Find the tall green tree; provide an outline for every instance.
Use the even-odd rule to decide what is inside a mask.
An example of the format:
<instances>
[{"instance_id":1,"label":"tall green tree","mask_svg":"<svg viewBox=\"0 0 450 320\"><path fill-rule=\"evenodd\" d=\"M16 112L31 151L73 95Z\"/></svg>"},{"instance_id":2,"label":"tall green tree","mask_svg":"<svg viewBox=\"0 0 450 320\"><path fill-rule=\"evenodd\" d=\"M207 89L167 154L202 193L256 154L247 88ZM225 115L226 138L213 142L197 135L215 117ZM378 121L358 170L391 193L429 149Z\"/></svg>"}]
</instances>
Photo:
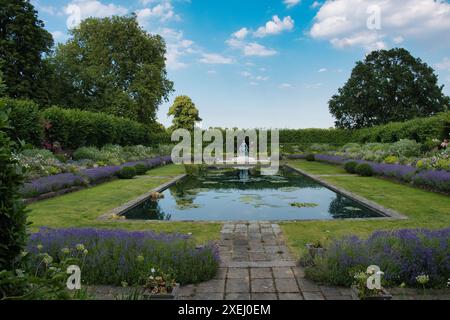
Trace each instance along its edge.
<instances>
[{"instance_id":1,"label":"tall green tree","mask_svg":"<svg viewBox=\"0 0 450 320\"><path fill-rule=\"evenodd\" d=\"M23 177L18 167L17 161L13 159L12 154L13 143L7 135L4 129L8 127L8 114L4 110L0 110L0 232L0 270L11 270L16 259L22 250L26 243L26 229L27 225L25 208L22 200L19 195L19 189L23 183Z\"/></svg>"},{"instance_id":2,"label":"tall green tree","mask_svg":"<svg viewBox=\"0 0 450 320\"><path fill-rule=\"evenodd\" d=\"M159 35L151 35L140 28L135 15L120 17L116 16L109 18L90 18L82 21L80 25L70 31L71 38L64 44L60 44L51 60L56 79L55 95L52 102L59 105L93 111L103 112L132 119L144 123L155 121L157 109L162 102L168 99L169 94L173 91L173 83L167 79L165 60L166 48L164 40Z\"/></svg>"},{"instance_id":3,"label":"tall green tree","mask_svg":"<svg viewBox=\"0 0 450 320\"><path fill-rule=\"evenodd\" d=\"M353 70L350 78L344 86L338 90L338 94L333 96L329 102L329 110L336 120L335 125L340 128L360 128L383 124L394 121L405 121L417 117L429 116L448 109L450 102L450 98L442 93L443 87L438 85L438 78L431 67L418 58L413 57L407 50L400 48L389 50L374 51L367 56L364 61L359 61Z\"/></svg>"},{"instance_id":4,"label":"tall green tree","mask_svg":"<svg viewBox=\"0 0 450 320\"><path fill-rule=\"evenodd\" d=\"M3 78L3 74L0 69L0 98L4 96L6 94L6 90L7 88L5 83L4 82Z\"/></svg>"},{"instance_id":5,"label":"tall green tree","mask_svg":"<svg viewBox=\"0 0 450 320\"><path fill-rule=\"evenodd\" d=\"M172 129L186 129L192 131L194 128L196 122L203 121L199 116L199 111L189 96L177 96L173 104L169 109L168 116L173 116L173 124Z\"/></svg>"},{"instance_id":6,"label":"tall green tree","mask_svg":"<svg viewBox=\"0 0 450 320\"><path fill-rule=\"evenodd\" d=\"M2 68L4 80L7 86L6 93L13 98L25 98L34 100L40 103L46 103L48 100L48 91L46 78L49 71L43 61L44 56L49 54L53 45L53 39L51 34L44 29L44 23L38 19L37 13L32 4L26 0L0 0L0 64Z\"/></svg>"}]
</instances>

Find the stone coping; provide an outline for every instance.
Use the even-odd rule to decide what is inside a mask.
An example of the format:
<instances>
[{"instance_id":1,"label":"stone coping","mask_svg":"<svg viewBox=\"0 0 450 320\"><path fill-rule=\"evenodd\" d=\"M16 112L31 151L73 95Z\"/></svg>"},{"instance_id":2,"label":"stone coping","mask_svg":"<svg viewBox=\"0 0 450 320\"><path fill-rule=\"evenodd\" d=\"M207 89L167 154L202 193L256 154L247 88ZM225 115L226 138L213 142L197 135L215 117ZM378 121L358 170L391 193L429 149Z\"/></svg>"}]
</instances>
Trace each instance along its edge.
<instances>
[{"instance_id":1,"label":"stone coping","mask_svg":"<svg viewBox=\"0 0 450 320\"><path fill-rule=\"evenodd\" d=\"M104 214L97 219L102 220L109 220L113 216L119 216L131 209L139 205L148 200L152 193L156 192L161 193L187 176L188 175L184 174L180 175L161 185L125 204L114 209Z\"/></svg>"},{"instance_id":2,"label":"stone coping","mask_svg":"<svg viewBox=\"0 0 450 320\"><path fill-rule=\"evenodd\" d=\"M137 223L137 222L154 223L190 222L207 223L215 223L222 224L231 222L238 223L286 223L291 222L326 221L337 221L335 220L302 219L296 220L272 220L268 221L248 220L233 221L225 220L206 220L202 221L196 220L168 221L140 220L109 220L113 216L121 216L127 211L139 205L150 198L151 193L156 192L161 193L187 176L187 174L183 174L178 176L167 182L127 203L112 210L98 218L100 220L108 220L116 222ZM322 175L312 175L302 170L284 163L283 167L305 176L313 180L327 188L352 200L382 215L382 217L366 218L353 218L341 219L339 220L352 221L368 221L391 220L405 220L409 218L393 210L380 205L365 198L331 184L320 178Z\"/></svg>"},{"instance_id":3,"label":"stone coping","mask_svg":"<svg viewBox=\"0 0 450 320\"><path fill-rule=\"evenodd\" d=\"M407 217L394 210L387 208L365 198L341 188L334 185L320 178L320 176L310 174L302 170L289 165L285 165L285 167L293 171L301 174L315 181L329 189L337 193L341 194L350 199L382 215L384 217L372 218L365 218L343 219L344 220L376 220L385 219L404 220L408 219ZM326 175L320 175L323 176L328 176Z\"/></svg>"}]
</instances>

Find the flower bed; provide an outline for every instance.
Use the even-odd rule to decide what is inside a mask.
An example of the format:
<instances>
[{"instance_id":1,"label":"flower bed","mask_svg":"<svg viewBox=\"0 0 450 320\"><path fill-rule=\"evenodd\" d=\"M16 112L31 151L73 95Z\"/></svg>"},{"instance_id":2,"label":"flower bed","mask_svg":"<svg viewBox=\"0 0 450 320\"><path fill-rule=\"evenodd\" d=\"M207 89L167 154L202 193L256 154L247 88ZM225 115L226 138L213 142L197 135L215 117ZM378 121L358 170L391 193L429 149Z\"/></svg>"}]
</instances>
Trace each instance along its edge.
<instances>
[{"instance_id":1,"label":"flower bed","mask_svg":"<svg viewBox=\"0 0 450 320\"><path fill-rule=\"evenodd\" d=\"M118 230L81 229L74 228L70 229L56 229L42 228L39 232L31 235L27 250L32 257L36 257L34 264L39 263L39 254L43 252L47 253L57 261L64 259L69 254L78 255L82 252L86 253L82 268L82 280L84 284L97 285L111 285L120 286L125 282L130 285L138 284L141 279L149 276L152 269L157 268L174 275L176 281L182 284L202 282L213 278L217 271L219 264L218 248L212 244L198 248L188 235L156 233L148 231L142 232L130 232Z\"/></svg>"},{"instance_id":2,"label":"flower bed","mask_svg":"<svg viewBox=\"0 0 450 320\"><path fill-rule=\"evenodd\" d=\"M381 231L376 232L366 240L355 237L348 237L334 242L327 249L324 257L315 259L315 265L306 268L306 275L313 280L335 285L350 286L354 280L354 275L359 272L364 272L370 264L379 266L384 273L383 279L386 286L395 286L403 284L414 287L420 287L424 284L418 283L417 279L422 275L428 276L427 286L436 288L445 287L450 276L450 228L433 231L420 229L412 230L405 229L391 232Z\"/></svg>"},{"instance_id":3,"label":"flower bed","mask_svg":"<svg viewBox=\"0 0 450 320\"><path fill-rule=\"evenodd\" d=\"M134 166L137 164L143 164L150 169L171 162L171 156L165 156L139 161L130 162L117 166L109 166L85 169L75 173L66 173L40 178L28 183L25 183L20 192L24 198L31 198L51 192L53 192L76 186L85 186L99 183L113 178L118 171L124 167L130 166Z\"/></svg>"}]
</instances>

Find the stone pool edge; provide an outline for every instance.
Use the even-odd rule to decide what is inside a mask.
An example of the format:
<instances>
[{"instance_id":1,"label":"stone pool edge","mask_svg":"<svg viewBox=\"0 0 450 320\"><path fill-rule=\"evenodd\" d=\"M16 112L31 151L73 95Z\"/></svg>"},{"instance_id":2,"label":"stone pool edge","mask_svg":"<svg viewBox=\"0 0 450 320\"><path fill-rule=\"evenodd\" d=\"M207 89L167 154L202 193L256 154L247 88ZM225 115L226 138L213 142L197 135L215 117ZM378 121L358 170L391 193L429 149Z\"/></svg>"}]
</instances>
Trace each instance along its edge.
<instances>
[{"instance_id":1,"label":"stone pool edge","mask_svg":"<svg viewBox=\"0 0 450 320\"><path fill-rule=\"evenodd\" d=\"M99 217L98 220L103 220L103 221L107 220L112 221L121 221L119 220L112 220L111 218L114 216L121 216L125 212L139 205L145 201L148 200L152 193L156 192L161 193L175 184L179 181L187 177L187 174L183 174L175 177L169 181L159 186L140 196L128 202L121 206L115 208Z\"/></svg>"},{"instance_id":2,"label":"stone pool edge","mask_svg":"<svg viewBox=\"0 0 450 320\"><path fill-rule=\"evenodd\" d=\"M409 218L403 215L396 211L385 207L358 195L344 189L336 186L322 179L317 176L310 174L302 170L287 164L283 165L288 169L303 175L319 183L327 188L352 200L382 215L383 217L366 218L346 219L344 220L379 220L383 219L394 220L408 220Z\"/></svg>"},{"instance_id":3,"label":"stone pool edge","mask_svg":"<svg viewBox=\"0 0 450 320\"><path fill-rule=\"evenodd\" d=\"M337 219L340 220L346 220L350 221L354 220L358 221L385 220L408 220L408 217L394 210L387 208L365 198L329 183L321 179L317 176L311 174L287 164L283 164L284 167L307 177L313 180L327 188L348 198L382 215L382 217L364 218L357 218ZM110 219L114 216L122 216L123 213L139 205L150 198L151 193L156 192L161 193L175 184L179 181L187 177L187 173L176 177L129 202L110 211L100 216L98 220L106 221L133 223L131 222L160 223L170 223L174 221L137 220L124 220ZM296 222L319 221L315 219L307 219L305 220L267 220L268 223L273 223ZM212 221L206 220L202 221L192 220L176 221L178 222L220 223L229 223L230 221L226 220L222 221ZM237 222L246 223L250 221L255 222L259 221L247 220L237 220L232 222Z\"/></svg>"}]
</instances>

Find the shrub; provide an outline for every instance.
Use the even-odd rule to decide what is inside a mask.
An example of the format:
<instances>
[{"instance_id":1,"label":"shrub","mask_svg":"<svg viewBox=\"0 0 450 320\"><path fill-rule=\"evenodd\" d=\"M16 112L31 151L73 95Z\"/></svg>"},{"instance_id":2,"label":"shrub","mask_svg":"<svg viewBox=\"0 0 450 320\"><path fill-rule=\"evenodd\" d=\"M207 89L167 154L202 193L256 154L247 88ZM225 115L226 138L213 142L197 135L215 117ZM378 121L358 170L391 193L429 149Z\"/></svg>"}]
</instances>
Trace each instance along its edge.
<instances>
[{"instance_id":1,"label":"shrub","mask_svg":"<svg viewBox=\"0 0 450 320\"><path fill-rule=\"evenodd\" d=\"M421 153L421 145L415 141L406 139L403 139L399 141L394 143L390 148L390 152L398 157L410 157L419 156Z\"/></svg>"},{"instance_id":2,"label":"shrub","mask_svg":"<svg viewBox=\"0 0 450 320\"><path fill-rule=\"evenodd\" d=\"M399 161L398 157L394 156L389 156L384 159L384 163L389 164L395 164L399 162Z\"/></svg>"},{"instance_id":3,"label":"shrub","mask_svg":"<svg viewBox=\"0 0 450 320\"><path fill-rule=\"evenodd\" d=\"M346 171L347 172L353 174L357 173L356 172L356 168L358 165L358 163L354 161L348 161L350 162L346 162L344 167Z\"/></svg>"},{"instance_id":4,"label":"shrub","mask_svg":"<svg viewBox=\"0 0 450 320\"><path fill-rule=\"evenodd\" d=\"M8 113L0 110L0 231L0 270L11 270L15 260L22 250L26 242L26 214L24 206L19 195L19 189L23 182L23 177L16 160L13 160L11 150L14 144L3 130L8 124Z\"/></svg>"},{"instance_id":5,"label":"shrub","mask_svg":"<svg viewBox=\"0 0 450 320\"><path fill-rule=\"evenodd\" d=\"M134 166L134 167L136 171L136 174L139 175L145 175L149 169L148 168L145 164L141 163L138 164Z\"/></svg>"},{"instance_id":6,"label":"shrub","mask_svg":"<svg viewBox=\"0 0 450 320\"><path fill-rule=\"evenodd\" d=\"M107 144L132 145L149 145L168 142L170 139L166 132L154 125L147 126L131 120L113 116L102 113L89 112L76 109L64 109L57 107L52 107L43 111L43 118L47 122L46 139L52 143L59 142L64 149L75 149L85 146L92 146L101 147Z\"/></svg>"},{"instance_id":7,"label":"shrub","mask_svg":"<svg viewBox=\"0 0 450 320\"><path fill-rule=\"evenodd\" d=\"M372 167L370 164L366 163L360 163L362 164L358 164L355 169L356 173L360 175L360 176L367 177L373 176L374 172Z\"/></svg>"},{"instance_id":8,"label":"shrub","mask_svg":"<svg viewBox=\"0 0 450 320\"><path fill-rule=\"evenodd\" d=\"M137 174L135 167L131 166L126 166L121 169L116 173L119 178L122 179L133 179Z\"/></svg>"},{"instance_id":9,"label":"shrub","mask_svg":"<svg viewBox=\"0 0 450 320\"><path fill-rule=\"evenodd\" d=\"M315 155L313 154L309 154L307 155L306 156L306 160L311 162L315 161Z\"/></svg>"},{"instance_id":10,"label":"shrub","mask_svg":"<svg viewBox=\"0 0 450 320\"><path fill-rule=\"evenodd\" d=\"M210 244L198 248L195 243L188 235L156 233L150 231L140 232L130 232L118 230L78 229L52 229L42 228L38 233L31 235L27 251L35 257L39 252L36 247L40 243L43 247L43 251L48 253L58 262L64 258L63 249L67 248L71 249L78 246L79 249L88 251L83 265L82 278L87 284L98 285L111 285L120 286L123 281L131 285L137 284L142 275L148 276L153 268L174 274L177 282L184 284L206 281L214 277L217 271L219 263L217 246ZM76 250L75 254L80 251Z\"/></svg>"},{"instance_id":11,"label":"shrub","mask_svg":"<svg viewBox=\"0 0 450 320\"><path fill-rule=\"evenodd\" d=\"M418 230L378 231L372 234L366 241L353 236L338 240L331 244L322 259L316 258L314 266L306 268L306 276L313 280L333 285L350 286L354 280L353 275L359 271L365 271L369 265L378 265L384 273L383 279L386 286L397 286L403 283L415 287L419 286L416 277L422 274L428 275L430 280L429 287L446 287L450 274L450 261L449 250L450 228L433 231L417 229Z\"/></svg>"},{"instance_id":12,"label":"shrub","mask_svg":"<svg viewBox=\"0 0 450 320\"><path fill-rule=\"evenodd\" d=\"M43 138L43 124L38 106L34 102L26 100L17 100L6 98L2 98L0 101L0 111L11 110L9 116L9 124L10 128L4 131L15 141L21 140L36 146L40 146Z\"/></svg>"}]
</instances>

